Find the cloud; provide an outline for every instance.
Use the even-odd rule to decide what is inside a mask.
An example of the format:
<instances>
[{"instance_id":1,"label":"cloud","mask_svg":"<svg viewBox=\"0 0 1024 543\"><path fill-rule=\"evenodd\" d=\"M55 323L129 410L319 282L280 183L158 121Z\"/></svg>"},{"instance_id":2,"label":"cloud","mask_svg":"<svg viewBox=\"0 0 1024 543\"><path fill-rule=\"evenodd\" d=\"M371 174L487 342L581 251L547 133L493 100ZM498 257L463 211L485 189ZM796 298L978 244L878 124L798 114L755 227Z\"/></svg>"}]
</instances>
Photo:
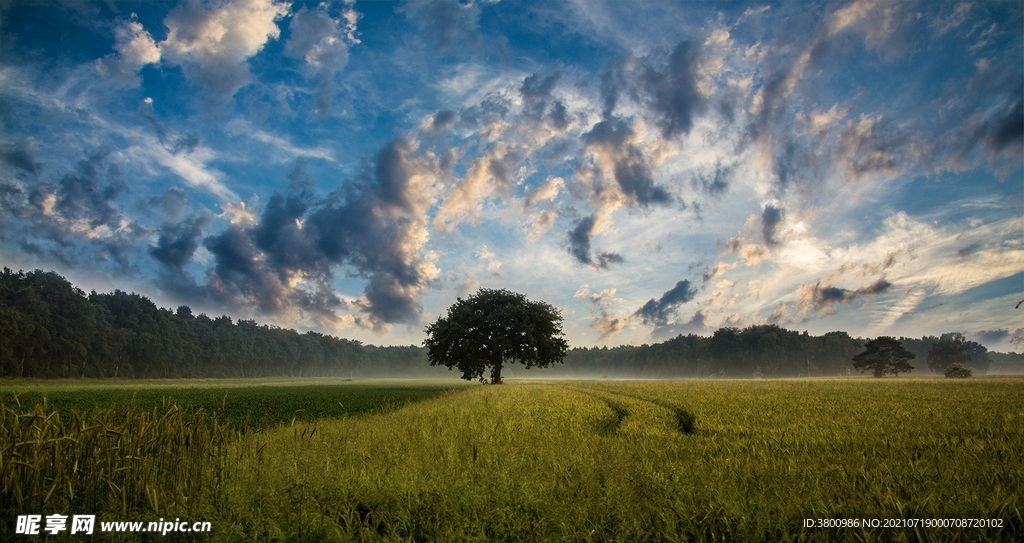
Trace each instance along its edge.
<instances>
[{"instance_id":1,"label":"cloud","mask_svg":"<svg viewBox=\"0 0 1024 543\"><path fill-rule=\"evenodd\" d=\"M454 111L447 109L439 111L431 118L427 130L436 131L444 129L452 125L458 118L458 114Z\"/></svg>"},{"instance_id":2,"label":"cloud","mask_svg":"<svg viewBox=\"0 0 1024 543\"><path fill-rule=\"evenodd\" d=\"M643 207L654 205L665 205L671 202L672 198L664 187L655 184L651 166L646 156L637 144L638 136L630 122L624 119L614 119L597 122L588 133L583 134L582 139L585 144L585 151L591 153L596 160L603 174L611 176L629 203Z\"/></svg>"},{"instance_id":3,"label":"cloud","mask_svg":"<svg viewBox=\"0 0 1024 543\"><path fill-rule=\"evenodd\" d=\"M1003 328L1004 329L986 330L978 331L971 335L972 340L987 346L994 345L1006 340L1010 337L1010 333L1009 329Z\"/></svg>"},{"instance_id":4,"label":"cloud","mask_svg":"<svg viewBox=\"0 0 1024 543\"><path fill-rule=\"evenodd\" d=\"M569 253L573 256L575 260L581 264L591 264L590 248L591 238L595 223L595 216L589 216L577 221L575 228L568 233L569 245Z\"/></svg>"},{"instance_id":5,"label":"cloud","mask_svg":"<svg viewBox=\"0 0 1024 543\"><path fill-rule=\"evenodd\" d=\"M705 194L712 197L720 197L726 193L732 180L735 168L724 166L720 163L715 166L713 174L709 175L702 173L694 174L692 183L695 188Z\"/></svg>"},{"instance_id":6,"label":"cloud","mask_svg":"<svg viewBox=\"0 0 1024 543\"><path fill-rule=\"evenodd\" d=\"M105 172L102 166L107 153L101 152L79 163L77 172L65 175L58 183L53 192L44 191L41 186L35 196L44 214L65 221L72 230L91 236L99 235L99 229L118 228L121 218L119 210L113 205L113 201L128 189L122 179L120 171L114 166L109 166Z\"/></svg>"},{"instance_id":7,"label":"cloud","mask_svg":"<svg viewBox=\"0 0 1024 543\"><path fill-rule=\"evenodd\" d=\"M303 59L309 69L317 73L319 81L315 94L315 99L319 112L325 112L330 108L335 76L344 68L348 59L348 47L345 40L354 33L354 21L351 28L345 29L349 22L346 17L333 18L326 12L326 4L311 9L304 7L294 14L290 24L291 36L285 46L284 51L285 55L295 58ZM355 11L350 9L346 13Z\"/></svg>"},{"instance_id":8,"label":"cloud","mask_svg":"<svg viewBox=\"0 0 1024 543\"><path fill-rule=\"evenodd\" d=\"M578 220L575 227L568 234L569 247L568 251L578 263L592 266L598 269L607 269L610 265L624 263L624 258L615 252L602 252L597 255L596 259L591 256L591 239L595 232L596 217L592 215Z\"/></svg>"},{"instance_id":9,"label":"cloud","mask_svg":"<svg viewBox=\"0 0 1024 543\"><path fill-rule=\"evenodd\" d=\"M34 156L35 152L35 146L34 141L30 138L18 143L10 143L0 145L0 162L15 167L35 176L39 175L42 169L42 165L36 161Z\"/></svg>"},{"instance_id":10,"label":"cloud","mask_svg":"<svg viewBox=\"0 0 1024 543\"><path fill-rule=\"evenodd\" d=\"M331 329L355 323L381 331L393 323L417 323L420 311L419 300L421 291L439 276L433 256L421 254L427 240L426 211L431 202L438 165L428 152L419 156L414 143L400 136L380 148L369 171L324 197L311 195L301 164L290 174L291 188L287 194L275 193L257 215L244 204L222 206L232 222L224 231L205 237L201 244L213 257L213 265L206 270L206 284L196 284L180 271L194 256L202 229L210 223L206 217L195 217L178 225L165 225L150 253L167 268L163 288L201 300L208 300L238 309L249 308L270 316L300 321L310 318ZM337 313L350 305L335 293L332 283L339 268L348 268L347 274L367 278L362 297L351 303L363 315L356 317ZM173 205L177 195L169 194L165 198Z\"/></svg>"},{"instance_id":11,"label":"cloud","mask_svg":"<svg viewBox=\"0 0 1024 543\"><path fill-rule=\"evenodd\" d=\"M222 104L231 98L235 92L251 80L247 60L261 51L269 39L278 39L280 32L277 22L288 13L289 3L270 0L226 0L204 3L197 0L186 0L169 12L163 22L168 30L166 39L158 44L163 59L184 69L186 76L204 86L213 104Z\"/></svg>"},{"instance_id":12,"label":"cloud","mask_svg":"<svg viewBox=\"0 0 1024 543\"><path fill-rule=\"evenodd\" d=\"M762 216L762 231L765 244L769 247L778 243L776 237L778 226L783 219L785 211L770 204L765 206Z\"/></svg>"},{"instance_id":13,"label":"cloud","mask_svg":"<svg viewBox=\"0 0 1024 543\"><path fill-rule=\"evenodd\" d=\"M131 20L120 22L114 29L116 54L109 55L97 61L96 68L111 83L116 86L129 87L134 87L140 84L139 70L145 65L159 63L161 59L161 51L151 36L133 16Z\"/></svg>"},{"instance_id":14,"label":"cloud","mask_svg":"<svg viewBox=\"0 0 1024 543\"><path fill-rule=\"evenodd\" d=\"M841 303L849 303L866 295L879 295L891 290L892 284L883 278L871 284L852 290L842 288L818 282L813 285L805 284L799 287L797 306L805 311L812 309L829 313L834 311L834 306Z\"/></svg>"},{"instance_id":15,"label":"cloud","mask_svg":"<svg viewBox=\"0 0 1024 543\"><path fill-rule=\"evenodd\" d=\"M478 220L482 214L484 202L489 199L501 196L507 197L511 195L512 175L516 165L525 157L518 150L503 142L492 146L482 155L472 162L467 173L461 180L457 180L444 196L433 223L435 227L443 231L451 231L462 222L472 222Z\"/></svg>"},{"instance_id":16,"label":"cloud","mask_svg":"<svg viewBox=\"0 0 1024 543\"><path fill-rule=\"evenodd\" d=\"M591 328L599 333L599 340L602 341L622 331L628 324L628 319L624 319L612 317L602 311L602 315L591 324Z\"/></svg>"},{"instance_id":17,"label":"cloud","mask_svg":"<svg viewBox=\"0 0 1024 543\"><path fill-rule=\"evenodd\" d=\"M137 243L147 235L146 229L123 212L117 202L129 191L116 164L108 163L106 151L98 151L78 163L74 170L66 174L56 183L44 182L35 177L15 179L0 183L0 218L3 222L3 239L18 247L20 252L47 261L56 261L66 266L78 266L82 261L97 266L105 261L114 261L118 273L132 272L136 267L132 256L137 252Z\"/></svg>"},{"instance_id":18,"label":"cloud","mask_svg":"<svg viewBox=\"0 0 1024 543\"><path fill-rule=\"evenodd\" d=\"M724 253L730 253L737 254L743 259L746 266L753 266L770 257L770 252L766 247L752 243L747 243L744 238L734 237L728 240L724 247Z\"/></svg>"},{"instance_id":19,"label":"cloud","mask_svg":"<svg viewBox=\"0 0 1024 543\"><path fill-rule=\"evenodd\" d=\"M646 324L664 325L668 323L669 314L675 311L678 306L693 299L697 291L691 287L688 280L677 281L673 288L663 294L660 299L656 300L652 298L633 314L638 317Z\"/></svg>"},{"instance_id":20,"label":"cloud","mask_svg":"<svg viewBox=\"0 0 1024 543\"><path fill-rule=\"evenodd\" d=\"M555 72L543 78L540 73L536 73L524 79L519 89L519 93L524 103L524 113L538 120L543 114L547 106L548 101L552 98L552 92L561 77L561 72ZM563 103L561 107L563 111L559 115L564 121L555 123L563 126L567 124Z\"/></svg>"},{"instance_id":21,"label":"cloud","mask_svg":"<svg viewBox=\"0 0 1024 543\"><path fill-rule=\"evenodd\" d=\"M203 188L223 201L236 201L240 198L225 185L222 172L208 168L206 164L217 157L209 148L197 145L187 152L183 152L190 148L186 145L178 148L176 153L174 147L170 148L147 136L139 139L136 145L127 149L125 154L154 162L170 170L191 186Z\"/></svg>"},{"instance_id":22,"label":"cloud","mask_svg":"<svg viewBox=\"0 0 1024 543\"><path fill-rule=\"evenodd\" d=\"M480 13L479 2L452 0L408 0L402 10L417 27L431 46L440 51L452 49L460 45L475 45L481 39L478 30Z\"/></svg>"},{"instance_id":23,"label":"cloud","mask_svg":"<svg viewBox=\"0 0 1024 543\"><path fill-rule=\"evenodd\" d=\"M524 205L527 209L532 209L541 202L555 200L558 196L559 192L565 187L565 182L563 178L559 177L549 177L543 184L539 186L531 193L526 198Z\"/></svg>"},{"instance_id":24,"label":"cloud","mask_svg":"<svg viewBox=\"0 0 1024 543\"><path fill-rule=\"evenodd\" d=\"M645 66L638 79L639 86L648 97L648 108L657 115L657 123L664 138L668 139L688 134L693 126L694 117L705 109L705 101L697 86L696 71L700 54L700 45L690 41L681 41L673 50L669 56L667 65L662 72L651 66Z\"/></svg>"},{"instance_id":25,"label":"cloud","mask_svg":"<svg viewBox=\"0 0 1024 543\"><path fill-rule=\"evenodd\" d=\"M150 248L150 253L157 261L171 269L179 270L192 260L193 255L198 248L203 229L212 221L209 213L194 216L184 221L165 224L160 230L156 245Z\"/></svg>"}]
</instances>

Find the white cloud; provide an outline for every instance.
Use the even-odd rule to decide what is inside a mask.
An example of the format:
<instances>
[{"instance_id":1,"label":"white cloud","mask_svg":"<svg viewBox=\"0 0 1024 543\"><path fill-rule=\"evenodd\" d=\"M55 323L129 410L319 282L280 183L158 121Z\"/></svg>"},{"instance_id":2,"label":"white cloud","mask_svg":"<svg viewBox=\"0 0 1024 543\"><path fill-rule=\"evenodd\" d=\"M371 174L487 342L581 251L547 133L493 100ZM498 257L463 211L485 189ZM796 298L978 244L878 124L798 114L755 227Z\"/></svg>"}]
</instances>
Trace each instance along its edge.
<instances>
[{"instance_id":1,"label":"white cloud","mask_svg":"<svg viewBox=\"0 0 1024 543\"><path fill-rule=\"evenodd\" d=\"M110 82L118 86L137 86L140 82L138 71L145 65L159 63L161 59L161 51L151 36L138 21L133 18L115 27L115 47L116 55L111 55L97 61L97 68L101 74L106 76Z\"/></svg>"},{"instance_id":2,"label":"white cloud","mask_svg":"<svg viewBox=\"0 0 1024 543\"><path fill-rule=\"evenodd\" d=\"M206 88L216 102L226 101L240 88L250 82L251 77L246 61L260 51L269 39L278 39L280 32L277 22L288 13L289 3L270 0L223 0L206 4L197 0L186 0L168 13L164 21L168 31L166 39L159 44L165 60L183 67L188 76Z\"/></svg>"}]
</instances>

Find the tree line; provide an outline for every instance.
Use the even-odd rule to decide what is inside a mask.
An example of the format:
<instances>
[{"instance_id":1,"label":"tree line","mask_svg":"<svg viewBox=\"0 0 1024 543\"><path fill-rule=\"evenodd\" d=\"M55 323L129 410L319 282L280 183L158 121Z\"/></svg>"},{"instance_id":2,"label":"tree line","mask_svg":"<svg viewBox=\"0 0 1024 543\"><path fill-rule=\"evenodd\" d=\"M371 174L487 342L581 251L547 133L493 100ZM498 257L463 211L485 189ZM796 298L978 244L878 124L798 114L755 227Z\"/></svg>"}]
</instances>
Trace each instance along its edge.
<instances>
[{"instance_id":1,"label":"tree line","mask_svg":"<svg viewBox=\"0 0 1024 543\"><path fill-rule=\"evenodd\" d=\"M635 346L575 348L568 351L563 368L555 367L552 372L564 377L579 374L601 377L683 378L691 377L791 377L852 375L863 371L854 364L854 358L866 349L869 339L854 338L844 331L835 331L819 336L793 331L774 325L755 325L744 328L720 328L710 337L693 334L681 335L661 343ZM943 374L951 364L958 363L980 375L988 373L1024 374L1024 354L992 352L979 343L966 339L961 333L951 332L936 336L889 338L899 343L913 356L909 363L916 374Z\"/></svg>"},{"instance_id":2,"label":"tree line","mask_svg":"<svg viewBox=\"0 0 1024 543\"><path fill-rule=\"evenodd\" d=\"M14 272L5 267L0 277L0 376L40 378L82 377L109 378L242 377L292 376L393 377L449 376L448 370L429 366L427 349L418 345L381 347L313 332L304 333L224 316L195 315L187 305L174 310L161 308L143 295L119 291L87 294L53 271ZM530 373L518 368L513 376L650 377L778 377L847 375L857 371L852 362L868 341L840 331L815 336L772 325L756 325L745 328L720 328L711 337L692 334L650 345L568 349L563 363ZM1024 355L995 353L955 332L937 337L897 339L915 358L911 361L917 374L933 372L941 374L952 362L960 363L978 375L991 371L1024 374Z\"/></svg>"},{"instance_id":3,"label":"tree line","mask_svg":"<svg viewBox=\"0 0 1024 543\"><path fill-rule=\"evenodd\" d=\"M15 272L5 267L0 277L0 377L55 378L84 377L103 378L252 377L279 376L317 376L370 377L394 374L437 375L439 370L428 367L424 350L418 347L378 347L314 332L301 333L244 319L236 321L225 315L213 318L204 314L194 315L190 307L181 305L174 311L159 307L145 296L116 290L110 293L85 293L56 273L47 271Z\"/></svg>"}]
</instances>

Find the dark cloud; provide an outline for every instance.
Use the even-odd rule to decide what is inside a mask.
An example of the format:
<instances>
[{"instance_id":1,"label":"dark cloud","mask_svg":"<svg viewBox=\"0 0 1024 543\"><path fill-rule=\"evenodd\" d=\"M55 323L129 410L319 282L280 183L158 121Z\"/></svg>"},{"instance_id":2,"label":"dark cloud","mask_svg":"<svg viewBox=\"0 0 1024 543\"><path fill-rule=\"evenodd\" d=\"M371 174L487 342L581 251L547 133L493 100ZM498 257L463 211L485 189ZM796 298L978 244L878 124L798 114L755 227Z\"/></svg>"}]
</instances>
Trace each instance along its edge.
<instances>
[{"instance_id":1,"label":"dark cloud","mask_svg":"<svg viewBox=\"0 0 1024 543\"><path fill-rule=\"evenodd\" d=\"M575 227L568 234L569 245L568 251L578 263L593 266L600 269L607 269L610 265L623 263L624 259L620 254L612 252L600 252L595 259L591 254L591 242L596 224L596 217L592 215L578 220Z\"/></svg>"},{"instance_id":2,"label":"dark cloud","mask_svg":"<svg viewBox=\"0 0 1024 543\"><path fill-rule=\"evenodd\" d=\"M892 286L892 284L883 278L870 285L861 288L857 290L857 294L881 294L889 290Z\"/></svg>"},{"instance_id":3,"label":"dark cloud","mask_svg":"<svg viewBox=\"0 0 1024 543\"><path fill-rule=\"evenodd\" d=\"M208 214L195 216L182 222L164 225L160 230L157 245L150 247L150 254L163 265L173 269L180 269L190 262L199 245L199 240L202 235L203 228L209 224L210 218Z\"/></svg>"},{"instance_id":4,"label":"dark cloud","mask_svg":"<svg viewBox=\"0 0 1024 543\"><path fill-rule=\"evenodd\" d=\"M614 177L624 193L635 202L643 207L653 204L668 204L672 199L664 187L654 184L652 171L646 157L638 147L630 145L623 156L615 162Z\"/></svg>"},{"instance_id":5,"label":"dark cloud","mask_svg":"<svg viewBox=\"0 0 1024 543\"><path fill-rule=\"evenodd\" d=\"M680 305L692 300L697 293L696 289L691 288L689 280L681 280L673 288L663 294L659 300L651 299L633 314L640 317L644 324L653 324L661 326L667 324L670 314Z\"/></svg>"},{"instance_id":6,"label":"dark cloud","mask_svg":"<svg viewBox=\"0 0 1024 543\"><path fill-rule=\"evenodd\" d=\"M569 253L581 264L592 264L590 252L591 238L596 220L594 216L588 216L578 221L574 229L568 233L569 245Z\"/></svg>"},{"instance_id":7,"label":"dark cloud","mask_svg":"<svg viewBox=\"0 0 1024 543\"><path fill-rule=\"evenodd\" d=\"M702 173L694 175L693 182L694 187L710 197L718 197L724 194L728 189L734 173L734 167L727 167L720 164L717 164L713 173L709 175Z\"/></svg>"},{"instance_id":8,"label":"dark cloud","mask_svg":"<svg viewBox=\"0 0 1024 543\"><path fill-rule=\"evenodd\" d=\"M977 342L987 346L999 343L1009 338L1011 334L1008 329L997 329L993 330L983 330L972 334L972 339Z\"/></svg>"},{"instance_id":9,"label":"dark cloud","mask_svg":"<svg viewBox=\"0 0 1024 543\"><path fill-rule=\"evenodd\" d=\"M612 264L620 264L624 262L624 258L620 254L611 252L603 252L598 255L597 264L599 268L605 269Z\"/></svg>"},{"instance_id":10,"label":"dark cloud","mask_svg":"<svg viewBox=\"0 0 1024 543\"><path fill-rule=\"evenodd\" d=\"M1008 108L1008 112L995 119L989 137L989 146L993 154L998 153L1012 145L1020 145L1024 139L1024 102L1019 98Z\"/></svg>"},{"instance_id":11,"label":"dark cloud","mask_svg":"<svg viewBox=\"0 0 1024 543\"><path fill-rule=\"evenodd\" d=\"M253 243L251 232L236 225L232 225L219 235L207 237L204 241L204 245L215 258L215 265L208 273L209 282L208 287L212 297L224 303L236 306L256 305L261 312L268 314L278 314L288 306L288 293L286 287L272 271L262 264L262 256Z\"/></svg>"},{"instance_id":12,"label":"dark cloud","mask_svg":"<svg viewBox=\"0 0 1024 543\"><path fill-rule=\"evenodd\" d=\"M369 278L364 291L365 302L360 306L373 323L416 322L419 317L419 293L429 279L424 275L422 263L414 247L419 235L423 196L409 185L416 172L410 157L412 150L406 139L397 138L384 146L376 157L372 172L317 201L306 192L272 196L255 225L249 228L231 227L221 235L207 238L206 246L217 259L211 283L239 300L254 299L264 311L278 311L289 304L296 304L308 310L324 310L333 304L322 305L336 266L349 265L356 274ZM313 290L290 287L294 277L301 277ZM320 300L317 307L304 305Z\"/></svg>"},{"instance_id":13,"label":"dark cloud","mask_svg":"<svg viewBox=\"0 0 1024 543\"><path fill-rule=\"evenodd\" d=\"M80 162L74 172L66 174L56 185L45 183L36 184L27 190L27 197L37 220L49 226L52 234L59 236L80 234L84 231L106 226L112 229L119 229L122 215L114 203L116 199L127 191L127 185L123 182L119 169L113 165L104 167L106 152L99 152Z\"/></svg>"},{"instance_id":14,"label":"dark cloud","mask_svg":"<svg viewBox=\"0 0 1024 543\"><path fill-rule=\"evenodd\" d=\"M0 161L14 167L24 171L35 176L41 172L42 168L41 164L37 163L34 157L34 146L31 140L27 140L20 143L13 143L0 145Z\"/></svg>"},{"instance_id":15,"label":"dark cloud","mask_svg":"<svg viewBox=\"0 0 1024 543\"><path fill-rule=\"evenodd\" d=\"M555 72L543 78L539 72L525 78L519 89L522 97L525 102L532 102L548 100L551 96L551 92L557 84L561 76L561 72Z\"/></svg>"},{"instance_id":16,"label":"dark cloud","mask_svg":"<svg viewBox=\"0 0 1024 543\"><path fill-rule=\"evenodd\" d=\"M646 156L639 147L630 142L635 133L629 122L623 119L614 119L597 122L589 132L583 134L582 138L587 147L609 157L612 162L612 176L631 203L644 207L654 204L664 205L671 202L672 198L664 187L655 184L652 170Z\"/></svg>"},{"instance_id":17,"label":"dark cloud","mask_svg":"<svg viewBox=\"0 0 1024 543\"><path fill-rule=\"evenodd\" d=\"M958 147L957 155L960 160L965 160L973 150L979 147L988 151L989 155L993 157L1001 153L1012 151L1019 156L1024 148L1024 101L1019 97L1024 91L1024 86L1018 86L1017 96L1011 96L996 105L982 101L974 106L980 110L971 115L953 139L954 147Z\"/></svg>"},{"instance_id":18,"label":"dark cloud","mask_svg":"<svg viewBox=\"0 0 1024 543\"><path fill-rule=\"evenodd\" d=\"M626 66L628 63L628 59L622 59L610 65L602 74L600 88L602 104L602 114L605 120L611 119L619 98L620 93L627 89L629 85L626 73Z\"/></svg>"},{"instance_id":19,"label":"dark cloud","mask_svg":"<svg viewBox=\"0 0 1024 543\"><path fill-rule=\"evenodd\" d=\"M430 128L432 130L440 130L446 128L454 123L458 117L457 113L451 110L446 109L438 112L432 117Z\"/></svg>"},{"instance_id":20,"label":"dark cloud","mask_svg":"<svg viewBox=\"0 0 1024 543\"><path fill-rule=\"evenodd\" d=\"M694 117L705 109L705 100L697 88L696 71L700 53L699 44L684 40L677 45L669 56L667 65L662 71L647 65L643 70L638 81L641 89L648 98L648 106L657 116L657 122L664 138L671 138L689 133L693 125Z\"/></svg>"},{"instance_id":21,"label":"dark cloud","mask_svg":"<svg viewBox=\"0 0 1024 543\"><path fill-rule=\"evenodd\" d=\"M73 266L85 263L98 269L106 262L114 263L113 268L105 270L118 274L133 273L136 269L134 258L139 251L138 242L149 235L146 229L122 213L117 200L128 191L118 167L106 163L106 152L98 152L78 164L74 171L68 173L56 183L42 182L35 178L22 177L18 182L0 182L0 238L18 248L24 254L65 266Z\"/></svg>"},{"instance_id":22,"label":"dark cloud","mask_svg":"<svg viewBox=\"0 0 1024 543\"><path fill-rule=\"evenodd\" d=\"M499 93L490 93L478 104L472 106L462 110L459 116L459 126L474 129L484 125L505 119L512 108L512 103L507 97Z\"/></svg>"},{"instance_id":23,"label":"dark cloud","mask_svg":"<svg viewBox=\"0 0 1024 543\"><path fill-rule=\"evenodd\" d=\"M568 127L570 120L568 110L564 102L560 100L555 100L551 105L549 109L547 118L550 122L551 126L559 130L563 130Z\"/></svg>"},{"instance_id":24,"label":"dark cloud","mask_svg":"<svg viewBox=\"0 0 1024 543\"><path fill-rule=\"evenodd\" d=\"M384 146L376 155L375 184L376 192L384 203L410 210L408 185L411 175L405 156L410 151L410 143L403 138L396 138Z\"/></svg>"},{"instance_id":25,"label":"dark cloud","mask_svg":"<svg viewBox=\"0 0 1024 543\"><path fill-rule=\"evenodd\" d=\"M188 208L189 202L189 197L186 191L178 187L173 187L161 195L151 198L148 202L150 207L158 209L165 218L170 221L176 220L182 217Z\"/></svg>"},{"instance_id":26,"label":"dark cloud","mask_svg":"<svg viewBox=\"0 0 1024 543\"><path fill-rule=\"evenodd\" d=\"M520 87L519 91L523 101L523 111L526 116L535 119L540 119L544 114L552 97L551 93L557 84L561 76L560 71L543 77L539 72L526 77ZM561 111L558 115L565 117L567 112ZM565 109L564 104L561 104L561 110ZM558 123L557 119L554 124Z\"/></svg>"},{"instance_id":27,"label":"dark cloud","mask_svg":"<svg viewBox=\"0 0 1024 543\"><path fill-rule=\"evenodd\" d=\"M773 126L777 119L784 117L785 107L785 87L789 72L778 72L768 78L761 89L761 105L748 128L746 136L753 141L762 141L771 134Z\"/></svg>"},{"instance_id":28,"label":"dark cloud","mask_svg":"<svg viewBox=\"0 0 1024 543\"><path fill-rule=\"evenodd\" d=\"M765 243L769 246L776 245L778 242L776 238L777 229L784 216L784 210L771 205L767 205L764 210L762 216L762 231Z\"/></svg>"},{"instance_id":29,"label":"dark cloud","mask_svg":"<svg viewBox=\"0 0 1024 543\"><path fill-rule=\"evenodd\" d=\"M15 218L24 218L32 214L34 210L27 200L25 192L16 184L4 182L0 182L0 219ZM1 238L4 232L0 232Z\"/></svg>"},{"instance_id":30,"label":"dark cloud","mask_svg":"<svg viewBox=\"0 0 1024 543\"><path fill-rule=\"evenodd\" d=\"M874 283L854 290L840 288L819 282L813 285L802 285L800 289L798 305L804 308L829 309L840 303L849 303L866 295L876 295L886 293L893 285L882 277Z\"/></svg>"}]
</instances>

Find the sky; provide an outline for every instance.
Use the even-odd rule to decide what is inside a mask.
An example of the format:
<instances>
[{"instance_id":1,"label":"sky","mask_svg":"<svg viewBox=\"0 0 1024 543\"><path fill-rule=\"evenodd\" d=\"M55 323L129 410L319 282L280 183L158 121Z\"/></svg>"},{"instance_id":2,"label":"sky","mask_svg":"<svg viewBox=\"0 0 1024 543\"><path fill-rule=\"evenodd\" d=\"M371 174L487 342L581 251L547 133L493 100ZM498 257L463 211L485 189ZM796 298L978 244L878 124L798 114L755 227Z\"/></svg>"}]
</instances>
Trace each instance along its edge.
<instances>
[{"instance_id":1,"label":"sky","mask_svg":"<svg viewBox=\"0 0 1024 543\"><path fill-rule=\"evenodd\" d=\"M1024 213L1024 8L1020 1L847 1L809 2L417 0L398 1L150 0L0 0L0 263L10 269L53 269L87 291L134 290L160 305L327 333L378 345L421 344L425 328L457 300L484 288L507 288L560 309L570 346L641 344L727 327L772 324L817 335L840 329L856 337L937 335L956 330L994 350L1011 351L1010 338L1024 331Z\"/></svg>"}]
</instances>

